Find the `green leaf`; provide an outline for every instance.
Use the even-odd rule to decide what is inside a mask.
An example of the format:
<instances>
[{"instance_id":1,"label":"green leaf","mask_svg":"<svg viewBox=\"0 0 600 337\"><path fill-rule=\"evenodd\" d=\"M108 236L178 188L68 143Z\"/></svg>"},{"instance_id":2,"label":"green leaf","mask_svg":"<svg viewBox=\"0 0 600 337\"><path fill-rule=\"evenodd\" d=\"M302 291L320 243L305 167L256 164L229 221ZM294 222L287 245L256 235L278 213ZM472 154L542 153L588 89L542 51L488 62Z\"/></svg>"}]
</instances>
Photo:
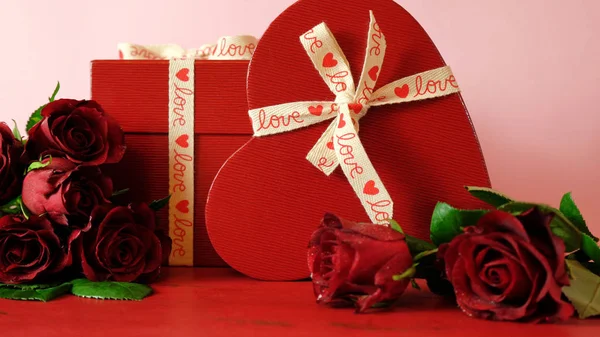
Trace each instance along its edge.
<instances>
[{"instance_id":1,"label":"green leaf","mask_svg":"<svg viewBox=\"0 0 600 337\"><path fill-rule=\"evenodd\" d=\"M47 105L43 105L39 107L29 118L26 125L26 131L30 131L30 129L42 120L41 110Z\"/></svg>"},{"instance_id":2,"label":"green leaf","mask_svg":"<svg viewBox=\"0 0 600 337\"><path fill-rule=\"evenodd\" d=\"M112 197L114 197L122 195L127 193L131 190L128 188L120 190L114 192L112 195Z\"/></svg>"},{"instance_id":3,"label":"green leaf","mask_svg":"<svg viewBox=\"0 0 600 337\"><path fill-rule=\"evenodd\" d=\"M171 195L168 196L162 199L152 201L149 205L149 207L155 211L157 211L167 206L171 197Z\"/></svg>"},{"instance_id":4,"label":"green leaf","mask_svg":"<svg viewBox=\"0 0 600 337\"><path fill-rule=\"evenodd\" d=\"M71 290L71 283L67 282L53 287L48 287L45 285L4 285L0 286L0 298L18 300L34 300L46 302L67 293Z\"/></svg>"},{"instance_id":5,"label":"green leaf","mask_svg":"<svg viewBox=\"0 0 600 337\"><path fill-rule=\"evenodd\" d=\"M584 233L582 235L582 240L581 249L585 254L586 255L598 265L600 266L600 248L596 242L593 238Z\"/></svg>"},{"instance_id":6,"label":"green leaf","mask_svg":"<svg viewBox=\"0 0 600 337\"><path fill-rule=\"evenodd\" d=\"M588 235L597 241L599 239L593 235L589 229L579 209L575 203L570 192L565 194L562 198L559 209L572 223L576 227L583 233Z\"/></svg>"},{"instance_id":7,"label":"green leaf","mask_svg":"<svg viewBox=\"0 0 600 337\"><path fill-rule=\"evenodd\" d=\"M449 242L456 236L463 233L462 228L475 225L482 216L489 211L483 210L460 210L453 207L446 203L441 202L436 205L432 216L430 232L432 242L438 246L443 243Z\"/></svg>"},{"instance_id":8,"label":"green leaf","mask_svg":"<svg viewBox=\"0 0 600 337\"><path fill-rule=\"evenodd\" d=\"M30 284L24 283L26 284L4 284L0 283L0 287L6 287L19 289L24 290L29 290L44 289L56 287L64 283L60 282L57 282L59 283L45 284Z\"/></svg>"},{"instance_id":9,"label":"green leaf","mask_svg":"<svg viewBox=\"0 0 600 337\"><path fill-rule=\"evenodd\" d=\"M404 232L399 224L399 223L392 219L389 219L388 221L389 223L389 227L395 230L400 233L404 234Z\"/></svg>"},{"instance_id":10,"label":"green leaf","mask_svg":"<svg viewBox=\"0 0 600 337\"><path fill-rule=\"evenodd\" d=\"M590 271L581 264L579 262L567 259L566 262L571 271L572 277L570 281L570 285L562 288L562 291L572 303L581 319L600 315L600 277Z\"/></svg>"},{"instance_id":11,"label":"green leaf","mask_svg":"<svg viewBox=\"0 0 600 337\"><path fill-rule=\"evenodd\" d=\"M43 119L42 118L41 112L46 105L45 103L44 105L40 106L29 118L26 125L26 131L28 131L39 122ZM57 82L57 84L51 97L49 97L49 102L53 102L60 89L60 82Z\"/></svg>"},{"instance_id":12,"label":"green leaf","mask_svg":"<svg viewBox=\"0 0 600 337\"><path fill-rule=\"evenodd\" d=\"M22 215L27 219L29 219L30 213L28 209L25 206L22 201L22 196L18 196L18 197L12 200L8 203L4 205L0 206L0 215L12 214L13 215Z\"/></svg>"},{"instance_id":13,"label":"green leaf","mask_svg":"<svg viewBox=\"0 0 600 337\"><path fill-rule=\"evenodd\" d=\"M405 240L409 248L409 250L412 256L416 256L424 252L430 251L437 248L434 244L428 242L409 235L405 235Z\"/></svg>"},{"instance_id":14,"label":"green leaf","mask_svg":"<svg viewBox=\"0 0 600 337\"><path fill-rule=\"evenodd\" d=\"M19 196L18 197L12 200L6 204L1 206L0 209L0 213L5 214L21 214L22 212L21 206L22 204L22 198L23 197Z\"/></svg>"},{"instance_id":15,"label":"green leaf","mask_svg":"<svg viewBox=\"0 0 600 337\"><path fill-rule=\"evenodd\" d=\"M466 189L471 195L495 207L498 207L513 201L512 199L501 193L490 188L482 187L467 186Z\"/></svg>"},{"instance_id":16,"label":"green leaf","mask_svg":"<svg viewBox=\"0 0 600 337\"><path fill-rule=\"evenodd\" d=\"M14 126L13 130L13 134L15 138L16 139L22 142L23 142L23 137L22 137L18 127L17 122L13 119Z\"/></svg>"},{"instance_id":17,"label":"green leaf","mask_svg":"<svg viewBox=\"0 0 600 337\"><path fill-rule=\"evenodd\" d=\"M412 288L413 288L417 290L421 290L421 288L414 278L410 280L412 281L411 282Z\"/></svg>"},{"instance_id":18,"label":"green leaf","mask_svg":"<svg viewBox=\"0 0 600 337\"><path fill-rule=\"evenodd\" d=\"M152 293L152 289L149 286L135 283L115 282L93 282L86 279L77 279L72 281L73 286L71 290L72 294L77 296L100 299L127 300L141 300Z\"/></svg>"},{"instance_id":19,"label":"green leaf","mask_svg":"<svg viewBox=\"0 0 600 337\"><path fill-rule=\"evenodd\" d=\"M550 224L551 229L554 234L562 239L565 243L567 252L572 252L582 247L582 234L561 211L548 205L522 202L511 202L502 206L498 207L498 209L512 214L517 215L536 207L546 214L553 214L554 217Z\"/></svg>"},{"instance_id":20,"label":"green leaf","mask_svg":"<svg viewBox=\"0 0 600 337\"><path fill-rule=\"evenodd\" d=\"M60 89L60 82L57 82L57 84L53 93L51 97L49 97L49 102L53 102L55 99Z\"/></svg>"},{"instance_id":21,"label":"green leaf","mask_svg":"<svg viewBox=\"0 0 600 337\"><path fill-rule=\"evenodd\" d=\"M46 159L41 159L38 161L32 162L27 169L26 173L28 173L34 170L35 170L47 167L48 166L52 163L52 158L53 157L49 156L47 161L43 161Z\"/></svg>"}]
</instances>

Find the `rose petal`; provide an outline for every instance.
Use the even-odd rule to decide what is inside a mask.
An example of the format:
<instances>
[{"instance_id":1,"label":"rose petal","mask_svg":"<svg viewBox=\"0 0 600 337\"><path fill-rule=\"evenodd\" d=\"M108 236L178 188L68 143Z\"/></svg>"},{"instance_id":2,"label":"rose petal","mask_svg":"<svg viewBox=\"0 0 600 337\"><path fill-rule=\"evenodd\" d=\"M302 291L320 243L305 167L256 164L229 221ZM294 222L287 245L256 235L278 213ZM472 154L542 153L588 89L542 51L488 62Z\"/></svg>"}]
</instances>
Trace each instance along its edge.
<instances>
[{"instance_id":1,"label":"rose petal","mask_svg":"<svg viewBox=\"0 0 600 337\"><path fill-rule=\"evenodd\" d=\"M337 237L341 245L346 245L354 251L354 259L348 275L348 282L358 284L373 284L375 273L392 258L399 254L404 254L408 248L404 240L394 241L380 241L353 231L344 229L337 232Z\"/></svg>"},{"instance_id":2,"label":"rose petal","mask_svg":"<svg viewBox=\"0 0 600 337\"><path fill-rule=\"evenodd\" d=\"M476 226L483 229L484 233L510 233L515 235L526 241L529 241L529 237L525 229L519 219L509 213L501 211L491 211L481 217Z\"/></svg>"},{"instance_id":3,"label":"rose petal","mask_svg":"<svg viewBox=\"0 0 600 337\"><path fill-rule=\"evenodd\" d=\"M135 221L138 225L143 226L152 231L156 230L155 218L156 220L156 214L147 204L143 203L134 203L129 205L129 208L134 212Z\"/></svg>"}]
</instances>

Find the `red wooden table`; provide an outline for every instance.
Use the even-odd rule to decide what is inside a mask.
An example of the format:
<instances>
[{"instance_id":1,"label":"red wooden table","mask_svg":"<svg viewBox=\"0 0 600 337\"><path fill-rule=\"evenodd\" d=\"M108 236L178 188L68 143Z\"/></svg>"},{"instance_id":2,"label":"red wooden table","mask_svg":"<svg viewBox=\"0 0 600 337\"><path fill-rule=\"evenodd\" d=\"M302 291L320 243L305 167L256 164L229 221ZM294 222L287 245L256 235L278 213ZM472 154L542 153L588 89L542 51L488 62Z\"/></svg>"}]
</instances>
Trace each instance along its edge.
<instances>
[{"instance_id":1,"label":"red wooden table","mask_svg":"<svg viewBox=\"0 0 600 337\"><path fill-rule=\"evenodd\" d=\"M306 336L417 336L421 337L486 336L505 336L509 337L528 336L597 336L600 331L600 318L584 321L573 319L567 323L552 325L536 325L490 322L470 318L463 314L453 304L425 291L410 290L403 298L399 307L392 312L355 315L352 309L332 309L315 305L310 282L273 283L251 280L229 269L167 268L161 281L154 285L155 294L140 302L104 301L66 296L47 303L0 300L0 323L2 336L76 336L80 337L107 336L224 336L228 337L249 336L279 337Z\"/></svg>"}]
</instances>

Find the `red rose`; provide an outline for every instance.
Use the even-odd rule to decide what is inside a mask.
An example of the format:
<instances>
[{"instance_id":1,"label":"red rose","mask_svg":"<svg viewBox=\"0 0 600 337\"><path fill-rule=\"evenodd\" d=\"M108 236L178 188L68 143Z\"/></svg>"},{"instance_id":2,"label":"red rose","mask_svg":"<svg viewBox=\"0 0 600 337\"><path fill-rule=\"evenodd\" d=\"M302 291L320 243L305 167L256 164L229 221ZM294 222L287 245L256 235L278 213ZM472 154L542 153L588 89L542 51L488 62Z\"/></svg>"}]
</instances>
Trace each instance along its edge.
<instances>
[{"instance_id":1,"label":"red rose","mask_svg":"<svg viewBox=\"0 0 600 337\"><path fill-rule=\"evenodd\" d=\"M5 216L0 219L0 283L14 284L44 279L61 271L69 265L69 259L49 220L44 218L32 217L28 220L14 216Z\"/></svg>"},{"instance_id":2,"label":"red rose","mask_svg":"<svg viewBox=\"0 0 600 337\"><path fill-rule=\"evenodd\" d=\"M46 167L34 170L27 174L23 183L22 198L24 205L34 214L39 215L47 213L57 222L66 225L68 220L68 225L73 228L86 228L89 224L89 218L94 207L98 205L109 203L108 199L112 196L113 188L111 179L103 175L99 168L95 166L77 166L65 158L49 158L42 161L50 164Z\"/></svg>"},{"instance_id":3,"label":"red rose","mask_svg":"<svg viewBox=\"0 0 600 337\"><path fill-rule=\"evenodd\" d=\"M409 284L409 279L394 281L393 276L402 273L411 268L413 261L405 240L404 235L386 226L349 222L328 213L324 218L320 227L312 236L309 246L308 257L308 262L312 277L314 291L318 303L340 306L355 304L358 312L363 312L378 303L393 301L399 298Z\"/></svg>"},{"instance_id":4,"label":"red rose","mask_svg":"<svg viewBox=\"0 0 600 337\"><path fill-rule=\"evenodd\" d=\"M3 205L9 202L20 194L24 167L20 160L23 153L23 146L20 140L15 139L11 130L5 123L0 123L0 205Z\"/></svg>"},{"instance_id":5,"label":"red rose","mask_svg":"<svg viewBox=\"0 0 600 337\"><path fill-rule=\"evenodd\" d=\"M92 213L91 221L92 225L90 231L82 234L77 247L82 262L83 272L88 279L94 281L147 282L152 282L158 277L162 260L162 255L169 252L164 252L160 239L156 234L155 213L145 204L133 204L128 207L118 207L109 205L96 207Z\"/></svg>"},{"instance_id":6,"label":"red rose","mask_svg":"<svg viewBox=\"0 0 600 337\"><path fill-rule=\"evenodd\" d=\"M492 211L481 218L475 227L468 227L465 233L456 237L448 244L441 245L439 255L445 263L446 276L453 285L458 303L464 312L471 316L493 320L548 321L567 320L573 313L573 307L561 299L561 288L569 284L569 280L564 263L565 245L561 239L552 234L549 224L553 217L542 213L535 208L516 217L508 213L500 211Z\"/></svg>"},{"instance_id":7,"label":"red rose","mask_svg":"<svg viewBox=\"0 0 600 337\"><path fill-rule=\"evenodd\" d=\"M100 105L94 101L80 101L68 99L60 99L45 106L41 112L43 119L30 130L26 149L31 158L37 158L41 156L50 155L57 157L65 157L75 163L85 165L97 165L119 162L122 158L126 148L124 144L124 134L118 123L103 111Z\"/></svg>"}]
</instances>

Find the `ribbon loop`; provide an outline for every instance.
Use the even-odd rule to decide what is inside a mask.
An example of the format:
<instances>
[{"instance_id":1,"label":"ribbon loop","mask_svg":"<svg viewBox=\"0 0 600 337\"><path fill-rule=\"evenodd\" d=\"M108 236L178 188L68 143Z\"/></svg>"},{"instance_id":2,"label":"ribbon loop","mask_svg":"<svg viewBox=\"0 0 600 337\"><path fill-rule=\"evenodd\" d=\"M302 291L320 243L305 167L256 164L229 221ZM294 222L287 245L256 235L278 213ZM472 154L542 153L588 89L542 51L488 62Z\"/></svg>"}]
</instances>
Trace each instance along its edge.
<instances>
[{"instance_id":1,"label":"ribbon loop","mask_svg":"<svg viewBox=\"0 0 600 337\"><path fill-rule=\"evenodd\" d=\"M381 73L387 45L385 37L376 21L371 10L365 58L359 81L356 87L350 71L350 66L342 50L326 24L322 23L300 36L300 41L316 69L336 98L334 102L293 102L248 111L253 123L254 135L259 137L293 130L335 118L307 155L306 159L328 176L340 166L368 215L373 223L384 224L393 217L393 202L388 192L367 155L358 135L359 120L366 115L370 106L401 103L439 97L459 92L458 85L449 67L443 67L401 79L386 85L375 92L376 83Z\"/></svg>"},{"instance_id":2,"label":"ribbon loop","mask_svg":"<svg viewBox=\"0 0 600 337\"><path fill-rule=\"evenodd\" d=\"M368 35L367 47L365 53L365 58L361 75L356 93L354 99L355 103L364 105L368 108L361 112L362 117L366 113L369 106L381 71L387 46L385 38L378 25L372 12L370 12L370 25Z\"/></svg>"},{"instance_id":3,"label":"ribbon loop","mask_svg":"<svg viewBox=\"0 0 600 337\"><path fill-rule=\"evenodd\" d=\"M422 100L440 97L460 92L458 84L450 68L447 66L428 71L404 78L388 84L377 90L373 95L371 106L379 106L388 104L405 103L418 100Z\"/></svg>"},{"instance_id":4,"label":"ribbon loop","mask_svg":"<svg viewBox=\"0 0 600 337\"><path fill-rule=\"evenodd\" d=\"M125 59L131 60L135 59L158 60L165 60L177 58L207 59L210 60L250 60L255 50L258 39L252 36L245 35L243 36L226 36L219 39L217 44L208 44L200 47L187 50L180 46L173 44L151 45L142 45L127 43L118 43L119 57Z\"/></svg>"},{"instance_id":5,"label":"ribbon loop","mask_svg":"<svg viewBox=\"0 0 600 337\"><path fill-rule=\"evenodd\" d=\"M355 90L354 81L351 74L349 64L344 54L333 35L325 23L321 23L301 36L300 40L313 64L333 94L337 96L347 97L346 101L349 102L353 101Z\"/></svg>"}]
</instances>

